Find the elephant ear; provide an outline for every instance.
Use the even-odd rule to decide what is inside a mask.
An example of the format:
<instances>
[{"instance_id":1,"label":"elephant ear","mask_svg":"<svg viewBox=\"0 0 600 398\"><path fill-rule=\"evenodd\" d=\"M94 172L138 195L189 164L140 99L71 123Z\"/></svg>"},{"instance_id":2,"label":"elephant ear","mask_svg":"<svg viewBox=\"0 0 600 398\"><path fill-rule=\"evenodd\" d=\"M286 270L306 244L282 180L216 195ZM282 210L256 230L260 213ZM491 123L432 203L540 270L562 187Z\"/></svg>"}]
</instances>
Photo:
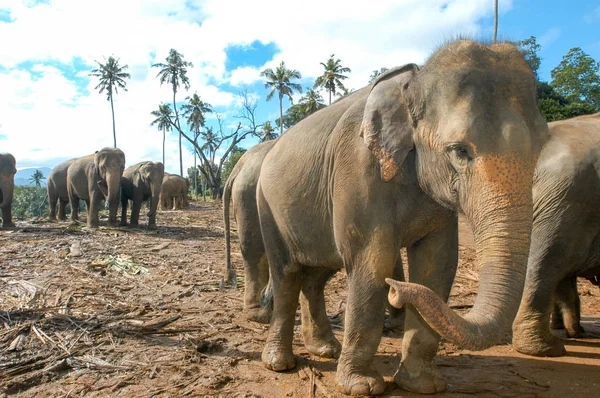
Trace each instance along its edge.
<instances>
[{"instance_id":1,"label":"elephant ear","mask_svg":"<svg viewBox=\"0 0 600 398\"><path fill-rule=\"evenodd\" d=\"M391 180L399 171L409 151L414 148L413 133L413 122L421 108L416 91L411 85L419 68L414 64L408 64L401 67L395 68L380 75L373 84L365 106L361 129L361 135L374 156L379 160L381 178L386 182Z\"/></svg>"},{"instance_id":2,"label":"elephant ear","mask_svg":"<svg viewBox=\"0 0 600 398\"><path fill-rule=\"evenodd\" d=\"M93 163L94 175L95 180L98 187L104 196L107 197L108 195L108 188L104 179L101 175L100 170L100 157L98 154L99 151L96 151L95 154Z\"/></svg>"}]
</instances>

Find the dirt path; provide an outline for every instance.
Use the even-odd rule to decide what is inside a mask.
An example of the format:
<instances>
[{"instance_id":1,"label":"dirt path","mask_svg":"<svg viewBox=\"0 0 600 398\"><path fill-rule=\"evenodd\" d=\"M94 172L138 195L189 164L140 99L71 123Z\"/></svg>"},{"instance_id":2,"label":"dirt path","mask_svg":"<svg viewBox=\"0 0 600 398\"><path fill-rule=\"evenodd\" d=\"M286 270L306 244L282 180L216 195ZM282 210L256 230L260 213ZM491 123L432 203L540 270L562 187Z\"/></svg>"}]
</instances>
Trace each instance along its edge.
<instances>
[{"instance_id":1,"label":"dirt path","mask_svg":"<svg viewBox=\"0 0 600 398\"><path fill-rule=\"evenodd\" d=\"M209 396L222 397L306 397L344 397L335 390L335 361L316 359L304 351L297 321L294 350L298 358L298 366L292 371L277 373L266 370L259 361L268 327L243 320L242 313L243 280L240 276L238 290L218 290L225 255L220 207L212 204L201 204L184 211L161 212L158 216L159 231L100 228L95 231L58 224L19 222L16 230L0 232L0 396L39 397L78 396L151 397ZM523 356L513 351L507 340L486 351L473 353L443 342L436 362L449 382L449 391L436 397L597 397L600 385L600 290L585 281L580 281L586 339L569 340L567 347L569 354L563 358L542 359ZM473 303L477 282L467 228L461 227L460 265L450 303L457 309ZM401 333L385 332L374 363L389 384L385 396L417 396L394 387L393 378L401 349ZM344 273L340 273L327 286L328 309L337 338L343 339L342 316L346 293ZM234 240L233 259L241 276L241 256Z\"/></svg>"}]
</instances>

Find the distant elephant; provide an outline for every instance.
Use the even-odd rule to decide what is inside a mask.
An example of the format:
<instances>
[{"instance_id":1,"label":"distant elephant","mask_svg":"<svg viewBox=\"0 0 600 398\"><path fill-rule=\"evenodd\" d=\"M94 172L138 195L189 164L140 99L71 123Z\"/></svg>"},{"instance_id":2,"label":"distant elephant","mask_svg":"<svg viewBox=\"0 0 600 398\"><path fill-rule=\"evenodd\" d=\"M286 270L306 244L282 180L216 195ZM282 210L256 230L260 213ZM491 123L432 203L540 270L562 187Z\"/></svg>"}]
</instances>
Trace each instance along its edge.
<instances>
[{"instance_id":1,"label":"distant elephant","mask_svg":"<svg viewBox=\"0 0 600 398\"><path fill-rule=\"evenodd\" d=\"M127 209L129 200L133 201L130 219L130 226L137 226L139 222L139 215L142 204L145 201L150 200L148 216L148 224L149 228L156 228L156 213L157 209L164 176L164 165L160 162L145 161L129 167L123 172L123 176L121 182L121 198L122 212L120 225L127 225Z\"/></svg>"},{"instance_id":2,"label":"distant elephant","mask_svg":"<svg viewBox=\"0 0 600 398\"><path fill-rule=\"evenodd\" d=\"M268 269L259 221L256 200L256 189L262 163L275 141L266 141L255 146L245 153L238 161L226 182L223 193L223 212L225 227L226 255L226 267L228 274L225 278L227 282L235 284L235 272L232 268L230 252L230 223L229 216L231 199L233 203L233 210L236 221L241 251L244 263L245 285L244 310L248 319L262 323L268 323L270 316L270 308L261 308L259 301L261 292L268 282Z\"/></svg>"},{"instance_id":3,"label":"distant elephant","mask_svg":"<svg viewBox=\"0 0 600 398\"><path fill-rule=\"evenodd\" d=\"M78 159L71 159L56 166L50 173L47 179L47 189L50 212L49 220L56 220L56 207L59 202L58 220L66 220L66 206L69 202L69 197L67 187L67 171L70 165ZM79 202L75 205L78 206Z\"/></svg>"},{"instance_id":4,"label":"distant elephant","mask_svg":"<svg viewBox=\"0 0 600 398\"><path fill-rule=\"evenodd\" d=\"M14 189L14 177L17 171L16 168L16 161L13 155L9 154L0 154L0 208L2 211L2 227L7 228L14 227L15 225L12 220L12 204Z\"/></svg>"},{"instance_id":5,"label":"distant elephant","mask_svg":"<svg viewBox=\"0 0 600 398\"><path fill-rule=\"evenodd\" d=\"M165 172L160 196L161 210L180 209L187 207L189 204L187 199L187 195L190 184L189 180L180 176L174 174L170 174Z\"/></svg>"},{"instance_id":6,"label":"distant elephant","mask_svg":"<svg viewBox=\"0 0 600 398\"><path fill-rule=\"evenodd\" d=\"M552 311L552 327L566 329L567 337L580 337L583 332L580 322L580 304L577 288L577 277L593 278L600 273L600 113L549 123L550 137L540 155L535 172L533 190L534 214L531 244L524 293L519 311L513 325L513 347L521 353L538 356L558 356L565 353L564 342L550 332L549 322Z\"/></svg>"},{"instance_id":7,"label":"distant elephant","mask_svg":"<svg viewBox=\"0 0 600 398\"><path fill-rule=\"evenodd\" d=\"M337 368L338 389L346 394L359 395L382 394L386 385L372 364L382 333L388 280L394 305L407 304L401 363L394 380L401 388L420 393L434 393L446 389L446 381L432 363L441 337L470 350L481 350L498 342L511 326L521 298L531 235L533 173L536 159L547 136L547 126L536 105L536 81L525 59L512 44L485 45L461 40L440 47L421 68L413 63L381 74L373 84L345 97L302 120L280 137L266 156L261 169L257 191L259 218L273 287L274 305L269 333L261 358L270 370L283 371L295 367L292 343L299 293L303 294L302 329L306 348L315 355L334 352L337 343L326 313L323 289L328 279L343 266L349 276L343 345ZM458 264L457 212L463 213L473 227L480 277L479 293L473 309L464 318L456 314L446 304ZM390 280L401 257L401 248L407 246L410 284Z\"/></svg>"},{"instance_id":8,"label":"distant elephant","mask_svg":"<svg viewBox=\"0 0 600 398\"><path fill-rule=\"evenodd\" d=\"M91 155L76 159L67 170L67 186L70 203L79 203L80 198L85 201L88 209L87 222L87 227L99 227L99 218L98 214L103 198L108 202L109 212L108 225L117 226L117 212L119 203L121 180L125 166L125 155L119 148L105 148ZM78 206L71 206L71 220L78 221Z\"/></svg>"}]
</instances>

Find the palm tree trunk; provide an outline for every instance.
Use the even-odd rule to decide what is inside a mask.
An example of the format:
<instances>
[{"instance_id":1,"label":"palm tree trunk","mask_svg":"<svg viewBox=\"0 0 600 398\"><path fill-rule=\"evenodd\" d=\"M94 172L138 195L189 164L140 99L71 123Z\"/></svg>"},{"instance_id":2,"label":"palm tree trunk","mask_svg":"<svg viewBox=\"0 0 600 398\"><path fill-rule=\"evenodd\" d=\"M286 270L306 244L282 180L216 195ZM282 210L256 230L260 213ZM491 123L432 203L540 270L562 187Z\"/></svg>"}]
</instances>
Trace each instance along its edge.
<instances>
[{"instance_id":1,"label":"palm tree trunk","mask_svg":"<svg viewBox=\"0 0 600 398\"><path fill-rule=\"evenodd\" d=\"M198 201L197 188L197 182L198 174L197 167L196 154L194 150L194 193L196 202Z\"/></svg>"},{"instance_id":2,"label":"palm tree trunk","mask_svg":"<svg viewBox=\"0 0 600 398\"><path fill-rule=\"evenodd\" d=\"M332 91L331 90L327 90L329 91L329 105L331 105L331 99Z\"/></svg>"},{"instance_id":3,"label":"palm tree trunk","mask_svg":"<svg viewBox=\"0 0 600 398\"><path fill-rule=\"evenodd\" d=\"M282 101L282 97L281 92L279 97L280 107L280 135L282 135L283 131L283 124Z\"/></svg>"},{"instance_id":4,"label":"palm tree trunk","mask_svg":"<svg viewBox=\"0 0 600 398\"><path fill-rule=\"evenodd\" d=\"M112 114L113 136L114 142L114 148L118 147L117 146L116 141L116 133L115 124L114 109L112 95L110 97L111 110Z\"/></svg>"},{"instance_id":5,"label":"palm tree trunk","mask_svg":"<svg viewBox=\"0 0 600 398\"><path fill-rule=\"evenodd\" d=\"M494 28L493 43L496 43L497 41L498 22L498 0L495 0L495 8L494 13L495 11L494 18Z\"/></svg>"},{"instance_id":6,"label":"palm tree trunk","mask_svg":"<svg viewBox=\"0 0 600 398\"><path fill-rule=\"evenodd\" d=\"M180 125L176 105L176 91L174 88L173 93L173 103L175 114L175 122L178 129L179 135L179 150L180 170L180 176L183 177L182 153L182 137L180 129Z\"/></svg>"},{"instance_id":7,"label":"palm tree trunk","mask_svg":"<svg viewBox=\"0 0 600 398\"><path fill-rule=\"evenodd\" d=\"M167 129L163 128L163 146L162 144L163 154L162 158L163 164L163 168L165 165L165 146L166 130Z\"/></svg>"}]
</instances>

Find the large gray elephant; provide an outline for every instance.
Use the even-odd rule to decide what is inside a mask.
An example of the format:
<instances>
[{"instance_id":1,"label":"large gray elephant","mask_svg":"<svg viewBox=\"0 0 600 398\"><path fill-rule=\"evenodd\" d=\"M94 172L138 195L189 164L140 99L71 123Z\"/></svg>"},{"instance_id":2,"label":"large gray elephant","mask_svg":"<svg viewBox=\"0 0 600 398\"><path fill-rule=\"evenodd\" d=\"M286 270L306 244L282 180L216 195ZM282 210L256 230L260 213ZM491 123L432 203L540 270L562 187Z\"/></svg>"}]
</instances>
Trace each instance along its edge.
<instances>
[{"instance_id":1,"label":"large gray elephant","mask_svg":"<svg viewBox=\"0 0 600 398\"><path fill-rule=\"evenodd\" d=\"M190 182L189 180L178 175L170 174L165 172L159 201L161 205L161 210L178 209L188 208L188 204L187 195L189 190Z\"/></svg>"},{"instance_id":2,"label":"large gray elephant","mask_svg":"<svg viewBox=\"0 0 600 398\"><path fill-rule=\"evenodd\" d=\"M67 171L71 164L75 162L78 159L71 159L60 164L53 168L47 179L47 189L50 212L50 220L57 220L56 210L57 204L59 205L58 216L58 220L66 220L66 207L69 202L69 197L67 187Z\"/></svg>"},{"instance_id":3,"label":"large gray elephant","mask_svg":"<svg viewBox=\"0 0 600 398\"><path fill-rule=\"evenodd\" d=\"M16 161L13 155L9 154L0 154L0 208L2 211L2 227L7 228L14 227L15 225L12 220L12 205L14 189L14 176L17 172L16 167Z\"/></svg>"},{"instance_id":4,"label":"large gray elephant","mask_svg":"<svg viewBox=\"0 0 600 398\"><path fill-rule=\"evenodd\" d=\"M123 172L123 176L121 182L121 198L122 212L120 225L127 225L127 209L129 200L133 201L130 219L130 226L137 226L139 223L139 215L141 208L143 202L150 200L148 216L148 227L152 229L156 228L156 214L164 176L164 165L160 162L145 161L129 167Z\"/></svg>"},{"instance_id":5,"label":"large gray elephant","mask_svg":"<svg viewBox=\"0 0 600 398\"><path fill-rule=\"evenodd\" d=\"M245 283L244 310L248 319L262 323L268 323L270 315L270 308L261 308L259 301L261 292L268 282L268 269L259 221L256 200L256 189L262 163L266 155L272 147L275 141L266 141L255 146L245 153L236 164L226 182L223 194L223 211L225 227L226 255L226 266L227 274L224 280L235 285L236 278L235 271L231 266L230 229L229 213L231 200L233 204L233 212L236 220L241 251L244 263Z\"/></svg>"},{"instance_id":6,"label":"large gray elephant","mask_svg":"<svg viewBox=\"0 0 600 398\"><path fill-rule=\"evenodd\" d=\"M85 201L88 209L87 222L87 227L99 227L99 218L98 214L103 198L108 202L109 210L109 216L108 225L117 226L117 212L119 203L121 180L125 166L125 155L119 148L104 148L94 154L77 159L67 170L67 186L70 203L79 203L80 198ZM71 220L78 221L78 206L71 206Z\"/></svg>"},{"instance_id":7,"label":"large gray elephant","mask_svg":"<svg viewBox=\"0 0 600 398\"><path fill-rule=\"evenodd\" d=\"M555 328L564 327L568 337L580 337L583 332L580 322L580 304L577 289L577 277L593 277L600 274L600 157L600 113L556 122L549 124L550 137L540 154L534 178L533 192L534 214L531 244L524 293L519 311L513 325L513 347L521 353L538 356L558 356L565 353L564 342L551 333L549 325L550 315L553 309L552 324Z\"/></svg>"},{"instance_id":8,"label":"large gray elephant","mask_svg":"<svg viewBox=\"0 0 600 398\"><path fill-rule=\"evenodd\" d=\"M307 349L316 355L330 354L339 344L332 333L325 310L323 288L329 277L345 266L349 282L343 345L337 368L338 390L348 394L368 395L383 393L386 385L371 363L381 338L387 290L386 280L401 260L400 247L408 247L409 283L394 282L395 303L408 303L400 367L394 379L401 388L422 393L433 393L446 389L446 382L432 363L441 336L467 349L480 350L495 344L509 330L521 300L530 241L532 212L532 178L536 159L547 136L547 125L537 109L535 78L520 52L510 44L483 45L469 41L455 41L438 49L421 69L412 63L383 74L373 83L304 119L279 138L262 163L257 192L259 216L273 286L274 304L269 335L261 357L266 367L280 372L295 366L292 344L296 308L302 291L302 331ZM457 211L463 213L473 227L480 275L479 293L473 309L463 319L446 305L458 262Z\"/></svg>"}]
</instances>

